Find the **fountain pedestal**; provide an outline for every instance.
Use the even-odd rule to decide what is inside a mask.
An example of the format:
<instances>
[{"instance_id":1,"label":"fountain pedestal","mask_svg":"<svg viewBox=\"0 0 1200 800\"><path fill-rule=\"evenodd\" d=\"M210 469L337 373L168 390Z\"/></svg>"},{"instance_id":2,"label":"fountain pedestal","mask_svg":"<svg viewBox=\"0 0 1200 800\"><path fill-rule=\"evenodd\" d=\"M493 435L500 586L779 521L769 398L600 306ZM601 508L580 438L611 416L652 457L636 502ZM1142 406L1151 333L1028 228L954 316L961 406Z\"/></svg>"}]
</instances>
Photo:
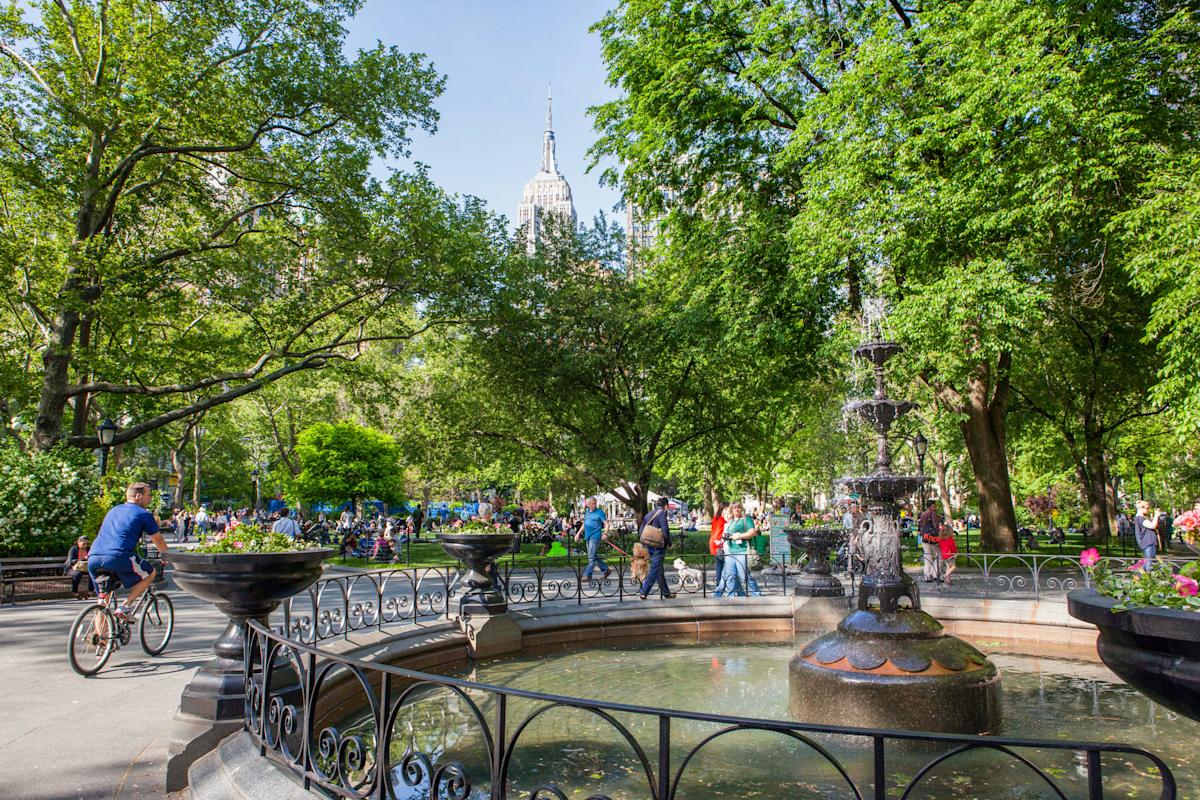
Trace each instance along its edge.
<instances>
[{"instance_id":1,"label":"fountain pedestal","mask_svg":"<svg viewBox=\"0 0 1200 800\"><path fill-rule=\"evenodd\" d=\"M807 559L803 572L795 579L793 592L795 596L822 597L841 597L845 595L845 590L840 580L833 576L828 557L830 552L846 539L847 533L843 529L823 528L787 528L786 532L791 547L806 551Z\"/></svg>"},{"instance_id":2,"label":"fountain pedestal","mask_svg":"<svg viewBox=\"0 0 1200 800\"><path fill-rule=\"evenodd\" d=\"M846 407L873 425L878 439L875 472L870 476L845 478L840 482L866 502L867 520L862 529L861 552L866 571L859 589L857 609L843 619L834 630L807 643L790 661L791 711L797 720L813 723L976 734L996 732L1003 717L998 669L977 649L960 639L945 634L940 623L920 608L919 590L902 568L897 500L918 490L928 478L892 474L887 435L892 423L915 405L887 398L883 378L883 363L901 350L894 342L871 342L856 349L855 355L874 363L876 383L873 399L856 401Z\"/></svg>"}]
</instances>

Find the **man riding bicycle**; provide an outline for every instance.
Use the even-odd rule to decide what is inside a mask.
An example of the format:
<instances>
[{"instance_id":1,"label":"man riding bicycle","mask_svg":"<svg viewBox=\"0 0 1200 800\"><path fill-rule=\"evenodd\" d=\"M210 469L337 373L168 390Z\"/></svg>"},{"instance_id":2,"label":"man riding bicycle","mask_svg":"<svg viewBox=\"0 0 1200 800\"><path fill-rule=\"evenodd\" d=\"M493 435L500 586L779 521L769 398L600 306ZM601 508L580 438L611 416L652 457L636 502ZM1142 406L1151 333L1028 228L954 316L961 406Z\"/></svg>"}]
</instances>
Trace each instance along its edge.
<instances>
[{"instance_id":1,"label":"man riding bicycle","mask_svg":"<svg viewBox=\"0 0 1200 800\"><path fill-rule=\"evenodd\" d=\"M126 488L126 502L111 509L106 515L88 556L88 570L94 582L101 570L114 574L130 592L117 611L118 616L127 617L138 598L149 588L155 577L154 567L149 561L138 556L135 548L145 533L162 554L169 549L160 532L157 518L147 510L151 500L151 487L144 482L134 482Z\"/></svg>"}]
</instances>

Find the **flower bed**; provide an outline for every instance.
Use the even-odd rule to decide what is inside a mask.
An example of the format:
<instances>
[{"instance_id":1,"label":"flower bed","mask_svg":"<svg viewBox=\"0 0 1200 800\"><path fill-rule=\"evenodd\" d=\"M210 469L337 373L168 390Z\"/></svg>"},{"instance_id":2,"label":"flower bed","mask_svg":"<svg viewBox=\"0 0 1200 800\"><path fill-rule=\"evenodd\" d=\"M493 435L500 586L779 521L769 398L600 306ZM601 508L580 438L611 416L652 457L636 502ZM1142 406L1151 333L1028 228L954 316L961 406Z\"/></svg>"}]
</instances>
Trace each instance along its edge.
<instances>
[{"instance_id":1,"label":"flower bed","mask_svg":"<svg viewBox=\"0 0 1200 800\"><path fill-rule=\"evenodd\" d=\"M1088 573L1092 587L1100 594L1115 601L1112 610L1120 611L1144 607L1154 607L1196 611L1200 611L1200 586L1196 579L1200 572L1200 562L1192 562L1177 572L1166 562L1156 560L1148 566L1140 561L1123 570L1113 570L1104 561L1095 547L1080 552L1080 562Z\"/></svg>"}]
</instances>

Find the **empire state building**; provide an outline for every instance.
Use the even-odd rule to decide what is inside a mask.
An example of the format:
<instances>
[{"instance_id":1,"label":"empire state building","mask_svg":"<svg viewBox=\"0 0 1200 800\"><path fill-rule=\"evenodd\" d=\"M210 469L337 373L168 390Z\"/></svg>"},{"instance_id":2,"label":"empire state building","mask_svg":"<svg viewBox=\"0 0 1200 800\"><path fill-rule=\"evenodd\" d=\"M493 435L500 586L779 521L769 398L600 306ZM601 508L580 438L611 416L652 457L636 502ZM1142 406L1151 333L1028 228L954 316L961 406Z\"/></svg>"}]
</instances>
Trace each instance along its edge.
<instances>
[{"instance_id":1,"label":"empire state building","mask_svg":"<svg viewBox=\"0 0 1200 800\"><path fill-rule=\"evenodd\" d=\"M533 253L542 232L542 226L549 215L555 215L562 219L569 219L573 226L576 218L570 186L559 170L556 157L555 140L552 123L551 98L548 90L546 121L546 128L543 136L541 166L537 174L525 185L517 216L518 229L526 238L528 252Z\"/></svg>"}]
</instances>

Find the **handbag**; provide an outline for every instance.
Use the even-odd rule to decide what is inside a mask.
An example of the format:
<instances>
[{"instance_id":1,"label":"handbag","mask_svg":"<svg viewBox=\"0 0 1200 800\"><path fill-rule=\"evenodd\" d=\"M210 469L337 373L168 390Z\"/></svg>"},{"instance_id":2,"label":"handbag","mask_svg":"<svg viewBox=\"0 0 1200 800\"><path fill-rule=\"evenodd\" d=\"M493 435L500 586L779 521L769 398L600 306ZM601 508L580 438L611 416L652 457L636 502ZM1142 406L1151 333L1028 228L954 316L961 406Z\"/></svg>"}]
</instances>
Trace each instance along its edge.
<instances>
[{"instance_id":1,"label":"handbag","mask_svg":"<svg viewBox=\"0 0 1200 800\"><path fill-rule=\"evenodd\" d=\"M88 572L88 562L85 560L78 560L73 564L72 569L75 571L84 573Z\"/></svg>"},{"instance_id":2,"label":"handbag","mask_svg":"<svg viewBox=\"0 0 1200 800\"><path fill-rule=\"evenodd\" d=\"M654 524L647 522L642 529L639 540L644 546L662 549L665 548L665 535L663 530Z\"/></svg>"}]
</instances>

